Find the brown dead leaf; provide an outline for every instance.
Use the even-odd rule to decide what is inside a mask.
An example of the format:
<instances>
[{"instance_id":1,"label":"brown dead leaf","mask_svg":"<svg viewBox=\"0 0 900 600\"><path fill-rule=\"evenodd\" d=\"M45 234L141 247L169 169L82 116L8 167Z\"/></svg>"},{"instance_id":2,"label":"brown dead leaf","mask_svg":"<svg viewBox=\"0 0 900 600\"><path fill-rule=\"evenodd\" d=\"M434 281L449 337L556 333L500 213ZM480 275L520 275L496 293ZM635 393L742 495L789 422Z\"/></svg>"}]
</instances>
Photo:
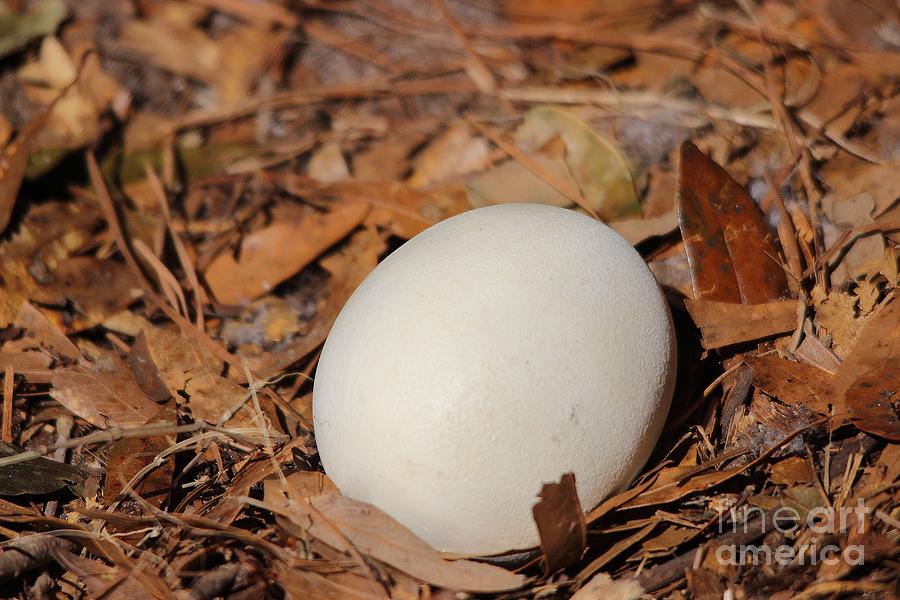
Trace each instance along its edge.
<instances>
[{"instance_id":1,"label":"brown dead leaf","mask_svg":"<svg viewBox=\"0 0 900 600\"><path fill-rule=\"evenodd\" d=\"M28 165L28 161L35 144L37 134L46 124L49 114L49 109L38 113L24 126L15 139L4 147L0 153L0 235L4 232L10 220L17 197Z\"/></svg>"},{"instance_id":2,"label":"brown dead leaf","mask_svg":"<svg viewBox=\"0 0 900 600\"><path fill-rule=\"evenodd\" d=\"M677 195L679 221L690 267L694 299L751 304L759 304L785 298L788 288L785 274L777 261L779 254L759 209L744 189L735 182L726 171L701 152L693 143L686 141L681 145L678 172Z\"/></svg>"},{"instance_id":3,"label":"brown dead leaf","mask_svg":"<svg viewBox=\"0 0 900 600\"><path fill-rule=\"evenodd\" d=\"M699 535L699 531L695 528L674 526L669 527L659 534L643 541L642 546L643 550L647 552L671 552L676 548L687 541Z\"/></svg>"},{"instance_id":4,"label":"brown dead leaf","mask_svg":"<svg viewBox=\"0 0 900 600\"><path fill-rule=\"evenodd\" d=\"M320 260L320 264L331 276L329 296L306 335L297 337L276 355L272 355L258 370L261 377L269 377L287 368L306 356L323 343L341 308L356 288L378 263L378 259L385 246L384 239L373 230L367 228L353 234L346 245L329 253Z\"/></svg>"},{"instance_id":5,"label":"brown dead leaf","mask_svg":"<svg viewBox=\"0 0 900 600\"><path fill-rule=\"evenodd\" d=\"M658 524L658 521L654 520L633 534L617 542L578 573L577 580L583 582L606 566L613 560L631 547L640 542L648 536Z\"/></svg>"},{"instance_id":6,"label":"brown dead leaf","mask_svg":"<svg viewBox=\"0 0 900 600\"><path fill-rule=\"evenodd\" d=\"M247 389L223 377L224 362L206 349L201 347L194 339L159 327L148 326L143 329L132 350L137 360L152 365L159 371L159 381L148 374L141 382L150 390L158 390L161 382L169 391L170 395L178 396L181 391L188 395L191 412L194 418L216 424L225 412L234 408L247 397ZM228 423L233 426L250 426L253 422L253 412L246 402Z\"/></svg>"},{"instance_id":7,"label":"brown dead leaf","mask_svg":"<svg viewBox=\"0 0 900 600\"><path fill-rule=\"evenodd\" d=\"M701 343L704 348L711 349L748 341L756 340L793 330L798 324L798 302L794 300L749 305L696 299L685 299L685 305L695 324L700 328L702 337Z\"/></svg>"},{"instance_id":8,"label":"brown dead leaf","mask_svg":"<svg viewBox=\"0 0 900 600\"><path fill-rule=\"evenodd\" d=\"M143 294L138 282L129 268L124 264L111 259L101 259L90 256L77 256L61 261L52 271L41 278L31 295L31 299L44 304L63 307L70 301L84 317L77 317L71 322L70 329L80 329L92 326L125 309Z\"/></svg>"},{"instance_id":9,"label":"brown dead leaf","mask_svg":"<svg viewBox=\"0 0 900 600\"><path fill-rule=\"evenodd\" d=\"M316 150L311 157L307 169L308 176L322 183L333 183L348 179L350 175L349 168L344 157L339 144L336 142L330 142L325 144Z\"/></svg>"},{"instance_id":10,"label":"brown dead leaf","mask_svg":"<svg viewBox=\"0 0 900 600\"><path fill-rule=\"evenodd\" d=\"M407 158L412 151L426 140L429 134L424 131L414 130L412 131L395 133L375 142L370 147L353 155L352 164L354 177L360 180L397 181L401 180L408 169L409 165Z\"/></svg>"},{"instance_id":11,"label":"brown dead leaf","mask_svg":"<svg viewBox=\"0 0 900 600\"><path fill-rule=\"evenodd\" d=\"M83 418L98 428L105 429L115 426L120 427L136 427L144 424L158 413L160 407L147 397L137 384L132 373L125 363L115 355L110 353L98 360L92 368L76 367L58 370L53 374L50 395L73 413Z\"/></svg>"},{"instance_id":12,"label":"brown dead leaf","mask_svg":"<svg viewBox=\"0 0 900 600\"><path fill-rule=\"evenodd\" d=\"M298 525L311 522L308 533L335 548L347 552L349 542L361 553L390 565L410 575L433 585L454 590L488 593L515 590L524 585L526 578L502 568L467 560L447 560L407 529L376 507L335 494L326 494L309 499L313 512L301 502L292 502L292 517Z\"/></svg>"},{"instance_id":13,"label":"brown dead leaf","mask_svg":"<svg viewBox=\"0 0 900 600\"><path fill-rule=\"evenodd\" d=\"M50 355L44 352L37 352L27 351L25 352L0 352L0 372L12 372L16 375L20 375L28 381L32 383L50 383L51 373L49 369L52 359Z\"/></svg>"},{"instance_id":14,"label":"brown dead leaf","mask_svg":"<svg viewBox=\"0 0 900 600\"><path fill-rule=\"evenodd\" d=\"M897 407L897 393L900 389L897 385L898 369L900 365L900 301L895 293L882 303L866 324L852 350L841 365L834 378L835 398L844 402L850 417L860 429L895 440L900 436Z\"/></svg>"},{"instance_id":15,"label":"brown dead leaf","mask_svg":"<svg viewBox=\"0 0 900 600\"><path fill-rule=\"evenodd\" d=\"M864 319L858 318L858 299L848 293L833 291L816 306L815 317L815 323L820 328L824 328L824 333L831 337L832 347L837 356L845 358L853 347L865 323Z\"/></svg>"},{"instance_id":16,"label":"brown dead leaf","mask_svg":"<svg viewBox=\"0 0 900 600\"><path fill-rule=\"evenodd\" d=\"M0 295L0 327L6 326L16 318L23 301L27 300L37 285L36 277L51 273L61 261L67 259L93 241L93 229L99 219L99 211L95 205L83 203L63 203L49 202L31 206L19 230L11 237L0 244L0 279L3 283L4 293ZM60 318L53 322L63 330L68 330Z\"/></svg>"},{"instance_id":17,"label":"brown dead leaf","mask_svg":"<svg viewBox=\"0 0 900 600\"><path fill-rule=\"evenodd\" d=\"M36 346L45 348L60 357L75 361L80 355L78 348L61 332L38 310L28 302L23 302L13 324L24 330L26 339L32 341Z\"/></svg>"},{"instance_id":18,"label":"brown dead leaf","mask_svg":"<svg viewBox=\"0 0 900 600\"><path fill-rule=\"evenodd\" d=\"M92 142L101 132L100 114L107 109L119 90L117 82L102 71L99 60L95 55L85 55L86 48L80 48L77 54L69 51L53 36L48 36L43 39L37 59L24 65L19 73L25 95L38 105L47 106L48 114L46 125L36 138L41 147L71 149ZM80 62L82 73L78 73Z\"/></svg>"},{"instance_id":19,"label":"brown dead leaf","mask_svg":"<svg viewBox=\"0 0 900 600\"><path fill-rule=\"evenodd\" d=\"M237 473L230 481L223 501L217 504L209 511L208 516L217 521L230 524L238 516L244 505L236 501L236 497L247 495L252 487L275 473L275 464L279 464L291 458L293 450L298 449L308 454L310 452L303 437L297 437L286 444L276 452L274 464L272 459L265 457L257 459L246 459L236 467Z\"/></svg>"},{"instance_id":20,"label":"brown dead leaf","mask_svg":"<svg viewBox=\"0 0 900 600\"><path fill-rule=\"evenodd\" d=\"M770 480L774 483L780 485L794 486L800 484L808 484L814 479L815 475L812 471L808 462L805 458L794 456L778 462L772 465Z\"/></svg>"},{"instance_id":21,"label":"brown dead leaf","mask_svg":"<svg viewBox=\"0 0 900 600\"><path fill-rule=\"evenodd\" d=\"M586 528L583 511L577 495L574 473L565 473L558 483L545 484L539 494L540 501L533 506L534 519L540 535L540 545L544 558L544 568L545 574L555 573L559 570L575 564L580 560L586 546Z\"/></svg>"},{"instance_id":22,"label":"brown dead leaf","mask_svg":"<svg viewBox=\"0 0 900 600\"><path fill-rule=\"evenodd\" d=\"M821 414L829 414L829 407L833 402L832 377L827 373L813 366L791 361L773 356L758 357L745 357L745 361L753 371L753 384L767 394L776 397L783 403L801 405Z\"/></svg>"},{"instance_id":23,"label":"brown dead leaf","mask_svg":"<svg viewBox=\"0 0 900 600\"><path fill-rule=\"evenodd\" d=\"M124 22L119 32L120 37L116 42L119 51L138 56L167 71L200 80L210 84L216 82L217 70L221 65L222 48L200 30L189 25L170 23L160 17L147 21L143 21L130 19Z\"/></svg>"},{"instance_id":24,"label":"brown dead leaf","mask_svg":"<svg viewBox=\"0 0 900 600\"><path fill-rule=\"evenodd\" d=\"M482 171L488 166L489 152L487 141L482 136L473 136L469 126L465 121L456 121L430 143L415 159L413 172L408 181L412 188L421 189L471 173Z\"/></svg>"},{"instance_id":25,"label":"brown dead leaf","mask_svg":"<svg viewBox=\"0 0 900 600\"><path fill-rule=\"evenodd\" d=\"M172 442L161 436L152 436L139 438L126 438L112 443L107 461L107 467L102 496L105 504L109 505L123 493L124 487L140 471L152 463L156 456L168 447ZM169 495L175 467L174 460L171 456L143 478L132 491L149 503L158 508L164 504ZM172 409L164 408L146 423L177 423L177 415Z\"/></svg>"},{"instance_id":26,"label":"brown dead leaf","mask_svg":"<svg viewBox=\"0 0 900 600\"><path fill-rule=\"evenodd\" d=\"M598 573L571 596L571 600L637 600L644 597L645 592L637 581L624 577L620 579L614 580L606 573Z\"/></svg>"},{"instance_id":27,"label":"brown dead leaf","mask_svg":"<svg viewBox=\"0 0 900 600\"><path fill-rule=\"evenodd\" d=\"M218 301L224 304L245 304L269 292L278 284L299 271L362 222L370 208L366 203L355 202L336 208L328 213L312 215L292 204L282 204L273 211L274 220L272 224L245 237L241 245L238 259L229 253L222 254L206 269L205 278Z\"/></svg>"},{"instance_id":28,"label":"brown dead leaf","mask_svg":"<svg viewBox=\"0 0 900 600\"><path fill-rule=\"evenodd\" d=\"M291 489L290 494L295 500L303 499L330 493L339 493L338 488L326 474L316 471L296 471L285 476L286 481ZM263 480L264 496L267 502L278 502L283 503L288 497L283 485L281 477L273 474Z\"/></svg>"},{"instance_id":29,"label":"brown dead leaf","mask_svg":"<svg viewBox=\"0 0 900 600\"><path fill-rule=\"evenodd\" d=\"M274 565L277 576L277 582L289 600L318 600L333 599L364 600L387 599L388 595L382 586L373 579L350 573L344 573L345 577L344 581L339 581L334 578L307 570L293 568L278 562ZM352 580L345 579L348 575Z\"/></svg>"},{"instance_id":30,"label":"brown dead leaf","mask_svg":"<svg viewBox=\"0 0 900 600\"><path fill-rule=\"evenodd\" d=\"M860 375L845 392L845 401L853 422L859 429L895 442L900 441L900 357L891 357L878 367Z\"/></svg>"},{"instance_id":31,"label":"brown dead leaf","mask_svg":"<svg viewBox=\"0 0 900 600\"><path fill-rule=\"evenodd\" d=\"M635 245L652 237L657 236L661 236L673 231L678 227L677 213L674 211L654 217L643 219L631 219L612 222L608 225L620 235L633 245Z\"/></svg>"},{"instance_id":32,"label":"brown dead leaf","mask_svg":"<svg viewBox=\"0 0 900 600\"><path fill-rule=\"evenodd\" d=\"M113 600L131 600L138 597L147 597L160 598L167 597L168 586L161 577L148 568L136 569L131 572L122 566L107 564L99 560L77 555L65 550L60 550L54 554L54 558L70 572L83 581L88 593L91 597Z\"/></svg>"}]
</instances>

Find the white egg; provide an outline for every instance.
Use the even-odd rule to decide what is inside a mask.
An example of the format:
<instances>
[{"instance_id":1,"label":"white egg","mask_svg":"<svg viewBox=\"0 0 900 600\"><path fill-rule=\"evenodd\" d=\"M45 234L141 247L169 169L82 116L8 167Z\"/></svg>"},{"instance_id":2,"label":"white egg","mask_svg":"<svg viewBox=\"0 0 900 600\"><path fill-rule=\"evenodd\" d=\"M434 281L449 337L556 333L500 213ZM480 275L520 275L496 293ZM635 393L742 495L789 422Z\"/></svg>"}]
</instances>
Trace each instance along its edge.
<instances>
[{"instance_id":1,"label":"white egg","mask_svg":"<svg viewBox=\"0 0 900 600\"><path fill-rule=\"evenodd\" d=\"M531 510L543 485L573 471L581 504L586 511L628 484L642 467L656 443L669 408L675 376L675 346L670 314L656 281L638 253L612 229L579 213L551 206L511 204L473 210L430 227L387 257L362 283L340 312L321 354L314 385L314 428L324 470L345 495L381 508L439 550L468 554L489 554L536 546L539 541Z\"/></svg>"}]
</instances>

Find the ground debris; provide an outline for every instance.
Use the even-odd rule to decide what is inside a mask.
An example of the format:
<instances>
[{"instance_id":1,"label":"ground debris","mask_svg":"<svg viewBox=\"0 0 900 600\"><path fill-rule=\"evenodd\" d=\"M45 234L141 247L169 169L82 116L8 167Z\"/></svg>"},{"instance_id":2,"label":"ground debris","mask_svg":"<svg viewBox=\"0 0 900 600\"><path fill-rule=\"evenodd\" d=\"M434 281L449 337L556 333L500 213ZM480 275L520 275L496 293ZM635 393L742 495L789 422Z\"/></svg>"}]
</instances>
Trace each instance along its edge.
<instances>
[{"instance_id":1,"label":"ground debris","mask_svg":"<svg viewBox=\"0 0 900 600\"><path fill-rule=\"evenodd\" d=\"M558 598L748 598L889 597L896 594L900 445L900 178L899 13L888 0L712 3L564 0L557 2L199 0L100 2L10 0L0 3L0 529L0 579L11 597L304 598ZM476 559L439 554L379 509L343 497L321 469L311 418L311 384L323 342L341 308L369 272L394 249L429 226L474 207L509 202L549 203L603 219L639 250L667 293L679 339L679 387L659 446L635 482L597 506L580 506L572 475L533 491L541 549Z\"/></svg>"}]
</instances>

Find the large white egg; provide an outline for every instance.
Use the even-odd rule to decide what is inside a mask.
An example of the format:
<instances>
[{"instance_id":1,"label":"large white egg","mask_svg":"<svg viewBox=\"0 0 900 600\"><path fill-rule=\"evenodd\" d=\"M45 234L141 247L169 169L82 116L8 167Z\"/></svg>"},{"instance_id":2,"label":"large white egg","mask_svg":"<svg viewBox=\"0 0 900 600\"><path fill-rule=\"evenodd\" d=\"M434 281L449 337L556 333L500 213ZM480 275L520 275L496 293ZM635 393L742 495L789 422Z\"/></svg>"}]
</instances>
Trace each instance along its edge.
<instances>
[{"instance_id":1,"label":"large white egg","mask_svg":"<svg viewBox=\"0 0 900 600\"><path fill-rule=\"evenodd\" d=\"M657 440L669 408L675 373L674 334L666 302L654 278L638 253L609 227L576 212L551 206L510 204L472 210L429 228L391 254L365 279L343 308L323 348L314 384L314 428L324 470L345 495L380 507L437 549L466 554L488 554L535 546L539 541L531 510L543 485L573 471L582 506L587 510L629 483L644 465Z\"/></svg>"}]
</instances>

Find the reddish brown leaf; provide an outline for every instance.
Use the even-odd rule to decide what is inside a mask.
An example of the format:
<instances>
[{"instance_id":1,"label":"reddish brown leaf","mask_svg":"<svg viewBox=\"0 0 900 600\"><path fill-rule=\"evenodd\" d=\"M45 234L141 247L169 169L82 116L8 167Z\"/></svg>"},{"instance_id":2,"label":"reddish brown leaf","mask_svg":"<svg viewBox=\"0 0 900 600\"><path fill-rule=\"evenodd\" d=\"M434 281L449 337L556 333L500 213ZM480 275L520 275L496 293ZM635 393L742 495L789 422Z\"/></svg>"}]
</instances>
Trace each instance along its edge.
<instances>
[{"instance_id":1,"label":"reddish brown leaf","mask_svg":"<svg viewBox=\"0 0 900 600\"><path fill-rule=\"evenodd\" d=\"M900 363L900 300L894 295L886 300L866 324L853 348L839 368L834 379L834 395L837 402L843 401L845 410L860 429L895 440L900 436L897 408L898 399L897 370Z\"/></svg>"},{"instance_id":2,"label":"reddish brown leaf","mask_svg":"<svg viewBox=\"0 0 900 600\"><path fill-rule=\"evenodd\" d=\"M771 477L772 482L782 485L789 485L808 484L814 479L815 475L812 470L809 463L805 458L793 456L776 463L772 466Z\"/></svg>"},{"instance_id":3,"label":"reddish brown leaf","mask_svg":"<svg viewBox=\"0 0 900 600\"><path fill-rule=\"evenodd\" d=\"M832 376L815 367L772 356L764 357L746 357L745 361L753 371L753 383L757 388L787 404L800 404L818 413L829 414L829 406L833 401Z\"/></svg>"},{"instance_id":4,"label":"reddish brown leaf","mask_svg":"<svg viewBox=\"0 0 900 600\"><path fill-rule=\"evenodd\" d=\"M679 222L690 268L694 297L698 299L750 304L758 304L780 299L786 296L788 288L785 274L777 262L778 251L758 207L741 186L736 183L726 171L701 152L693 143L686 141L681 145L678 172L677 194Z\"/></svg>"},{"instance_id":5,"label":"reddish brown leaf","mask_svg":"<svg viewBox=\"0 0 900 600\"><path fill-rule=\"evenodd\" d=\"M545 573L549 574L577 563L580 559L586 546L586 527L583 512L577 494L574 473L565 473L559 483L545 484L539 494L540 500L533 508L533 514L540 536L540 546L544 556L544 565Z\"/></svg>"},{"instance_id":6,"label":"reddish brown leaf","mask_svg":"<svg viewBox=\"0 0 900 600\"><path fill-rule=\"evenodd\" d=\"M846 392L845 400L853 422L858 428L869 433L886 438L895 442L900 442L900 358L891 358L878 367L865 373L855 380Z\"/></svg>"},{"instance_id":7,"label":"reddish brown leaf","mask_svg":"<svg viewBox=\"0 0 900 600\"><path fill-rule=\"evenodd\" d=\"M798 325L798 302L791 300L750 305L722 302L687 299L684 304L696 325L700 328L702 337L701 343L704 348L709 349L755 340L790 331Z\"/></svg>"},{"instance_id":8,"label":"reddish brown leaf","mask_svg":"<svg viewBox=\"0 0 900 600\"><path fill-rule=\"evenodd\" d=\"M107 463L107 471L103 491L103 502L109 506L125 489L125 485L129 483L136 474L152 463L156 456L170 445L170 441L159 435L137 438L125 438L114 443L111 447ZM160 508L168 496L175 467L173 458L169 457L164 462L141 479L132 491L149 503ZM155 417L147 423L177 423L177 414L169 408L163 408Z\"/></svg>"},{"instance_id":9,"label":"reddish brown leaf","mask_svg":"<svg viewBox=\"0 0 900 600\"><path fill-rule=\"evenodd\" d=\"M16 138L0 151L0 235L4 231L9 223L21 185L25 175L30 155L33 149L37 135L45 125L55 102L42 110L29 120L19 133Z\"/></svg>"}]
</instances>

